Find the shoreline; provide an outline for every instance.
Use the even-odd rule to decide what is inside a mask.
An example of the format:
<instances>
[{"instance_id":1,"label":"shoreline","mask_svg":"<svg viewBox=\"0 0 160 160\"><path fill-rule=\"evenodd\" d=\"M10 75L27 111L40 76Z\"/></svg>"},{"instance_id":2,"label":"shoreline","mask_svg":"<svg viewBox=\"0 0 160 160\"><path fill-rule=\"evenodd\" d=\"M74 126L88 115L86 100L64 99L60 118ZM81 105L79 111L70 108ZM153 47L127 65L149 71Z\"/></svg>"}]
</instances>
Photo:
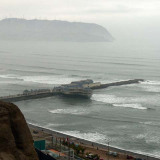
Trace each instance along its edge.
<instances>
[{"instance_id":1,"label":"shoreline","mask_svg":"<svg viewBox=\"0 0 160 160\"><path fill-rule=\"evenodd\" d=\"M73 135L69 135L62 132L57 131L40 126L30 123L27 122L27 123L29 127L29 128L36 129L40 131L42 131L46 133L50 134L54 136L56 136L60 138L68 138L73 139L81 144L89 146L93 146L99 148L99 149L108 150L108 145L106 144L105 144L94 142L84 139L72 136ZM147 155L140 153L134 152L119 148L115 147L109 145L109 147L110 151L116 152L124 155L130 155L134 157L141 158L147 160L160 160L160 157L151 155L149 154L145 154Z\"/></svg>"}]
</instances>

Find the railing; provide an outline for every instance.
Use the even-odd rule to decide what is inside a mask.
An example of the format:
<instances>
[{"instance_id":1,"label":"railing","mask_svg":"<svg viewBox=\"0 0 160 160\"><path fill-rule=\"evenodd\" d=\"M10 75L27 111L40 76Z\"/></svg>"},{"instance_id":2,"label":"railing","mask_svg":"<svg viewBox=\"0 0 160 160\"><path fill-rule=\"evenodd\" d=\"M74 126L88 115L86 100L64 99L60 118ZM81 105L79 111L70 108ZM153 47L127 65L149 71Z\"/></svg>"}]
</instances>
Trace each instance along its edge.
<instances>
[{"instance_id":1,"label":"railing","mask_svg":"<svg viewBox=\"0 0 160 160\"><path fill-rule=\"evenodd\" d=\"M14 95L4 96L0 97L0 99L3 99L14 98L26 96L39 95L39 94L52 93L52 91L46 91L44 92L36 92L25 94L18 94Z\"/></svg>"}]
</instances>

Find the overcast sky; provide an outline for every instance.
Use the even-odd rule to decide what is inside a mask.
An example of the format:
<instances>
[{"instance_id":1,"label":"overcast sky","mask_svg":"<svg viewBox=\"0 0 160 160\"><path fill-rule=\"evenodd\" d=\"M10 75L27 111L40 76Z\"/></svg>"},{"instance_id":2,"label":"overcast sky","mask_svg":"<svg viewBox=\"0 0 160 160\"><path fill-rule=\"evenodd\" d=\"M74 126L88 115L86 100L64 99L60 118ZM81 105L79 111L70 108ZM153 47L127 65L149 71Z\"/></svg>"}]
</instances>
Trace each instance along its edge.
<instances>
[{"instance_id":1,"label":"overcast sky","mask_svg":"<svg viewBox=\"0 0 160 160\"><path fill-rule=\"evenodd\" d=\"M107 28L116 39L125 39L130 37L136 40L137 36L141 39L159 38L160 31L160 0L0 0L0 18L2 19L8 17L13 17L31 19L53 19L60 20L75 21L97 23Z\"/></svg>"}]
</instances>

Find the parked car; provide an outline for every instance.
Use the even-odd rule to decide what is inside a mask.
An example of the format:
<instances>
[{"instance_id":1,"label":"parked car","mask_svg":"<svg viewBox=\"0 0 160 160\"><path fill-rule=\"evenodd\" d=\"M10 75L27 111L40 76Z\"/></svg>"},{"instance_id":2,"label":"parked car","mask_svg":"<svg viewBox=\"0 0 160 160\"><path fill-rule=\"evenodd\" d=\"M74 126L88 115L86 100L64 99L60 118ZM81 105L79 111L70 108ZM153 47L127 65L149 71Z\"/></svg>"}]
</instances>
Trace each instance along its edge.
<instances>
[{"instance_id":1,"label":"parked car","mask_svg":"<svg viewBox=\"0 0 160 160\"><path fill-rule=\"evenodd\" d=\"M92 160L99 160L99 156L96 154L88 153L90 154L86 154L85 157Z\"/></svg>"},{"instance_id":2,"label":"parked car","mask_svg":"<svg viewBox=\"0 0 160 160\"><path fill-rule=\"evenodd\" d=\"M115 157L119 156L118 155L118 153L116 152L109 151L109 155L111 155Z\"/></svg>"},{"instance_id":3,"label":"parked car","mask_svg":"<svg viewBox=\"0 0 160 160\"><path fill-rule=\"evenodd\" d=\"M135 158L129 155L127 155L127 159L133 159Z\"/></svg>"}]
</instances>

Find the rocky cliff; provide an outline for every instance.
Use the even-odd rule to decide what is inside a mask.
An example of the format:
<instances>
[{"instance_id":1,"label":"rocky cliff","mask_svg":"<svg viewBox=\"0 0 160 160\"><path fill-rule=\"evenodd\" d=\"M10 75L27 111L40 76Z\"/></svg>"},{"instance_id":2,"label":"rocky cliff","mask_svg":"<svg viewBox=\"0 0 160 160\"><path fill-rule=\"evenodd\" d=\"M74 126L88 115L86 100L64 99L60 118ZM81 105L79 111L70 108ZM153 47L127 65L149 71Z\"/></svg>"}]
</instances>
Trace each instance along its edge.
<instances>
[{"instance_id":1,"label":"rocky cliff","mask_svg":"<svg viewBox=\"0 0 160 160\"><path fill-rule=\"evenodd\" d=\"M114 39L111 35L107 30L107 29L99 25L92 23L72 22L53 20L27 20L23 19L9 18L10 19L5 19L0 21L0 40L19 40L24 41L28 40L45 41L71 41L76 42L74 41L83 42L94 42L107 41L111 41Z\"/></svg>"},{"instance_id":2,"label":"rocky cliff","mask_svg":"<svg viewBox=\"0 0 160 160\"><path fill-rule=\"evenodd\" d=\"M34 149L33 144L33 140L26 122L24 117L20 110L19 111L18 107L13 104L9 103L1 102L0 100L0 160L38 160L38 158Z\"/></svg>"}]
</instances>

